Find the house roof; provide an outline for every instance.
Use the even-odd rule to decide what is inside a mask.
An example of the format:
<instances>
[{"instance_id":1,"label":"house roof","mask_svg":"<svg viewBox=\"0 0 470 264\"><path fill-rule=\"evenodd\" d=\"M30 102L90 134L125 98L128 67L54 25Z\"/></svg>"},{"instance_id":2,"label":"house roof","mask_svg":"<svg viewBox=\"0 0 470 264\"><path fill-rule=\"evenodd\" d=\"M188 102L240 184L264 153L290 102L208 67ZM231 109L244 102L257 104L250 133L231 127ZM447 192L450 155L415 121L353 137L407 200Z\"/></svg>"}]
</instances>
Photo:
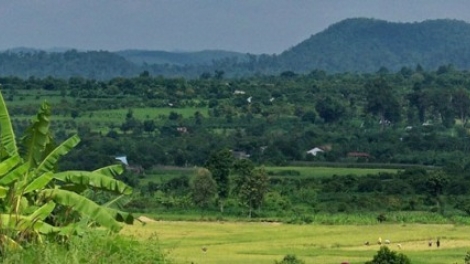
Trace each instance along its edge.
<instances>
[{"instance_id":1,"label":"house roof","mask_svg":"<svg viewBox=\"0 0 470 264\"><path fill-rule=\"evenodd\" d=\"M350 152L349 151L348 156L353 157L369 157L371 156L367 153L363 152Z\"/></svg>"}]
</instances>

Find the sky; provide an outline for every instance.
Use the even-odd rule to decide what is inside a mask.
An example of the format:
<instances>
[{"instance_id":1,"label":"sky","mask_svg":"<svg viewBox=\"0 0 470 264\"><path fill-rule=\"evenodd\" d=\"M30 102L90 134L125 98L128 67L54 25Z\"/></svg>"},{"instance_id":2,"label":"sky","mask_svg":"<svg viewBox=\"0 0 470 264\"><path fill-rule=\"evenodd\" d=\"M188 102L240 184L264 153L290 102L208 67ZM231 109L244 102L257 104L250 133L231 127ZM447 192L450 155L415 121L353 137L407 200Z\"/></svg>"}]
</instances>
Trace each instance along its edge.
<instances>
[{"instance_id":1,"label":"sky","mask_svg":"<svg viewBox=\"0 0 470 264\"><path fill-rule=\"evenodd\" d=\"M74 48L78 50L102 50L115 51L129 49L176 51L225 50L256 54L278 54L285 50L294 46L331 25L347 18L362 17L380 19L395 22L419 22L424 20L446 18L470 22L469 0L0 0L0 50L21 47L44 49L59 48Z\"/></svg>"}]
</instances>

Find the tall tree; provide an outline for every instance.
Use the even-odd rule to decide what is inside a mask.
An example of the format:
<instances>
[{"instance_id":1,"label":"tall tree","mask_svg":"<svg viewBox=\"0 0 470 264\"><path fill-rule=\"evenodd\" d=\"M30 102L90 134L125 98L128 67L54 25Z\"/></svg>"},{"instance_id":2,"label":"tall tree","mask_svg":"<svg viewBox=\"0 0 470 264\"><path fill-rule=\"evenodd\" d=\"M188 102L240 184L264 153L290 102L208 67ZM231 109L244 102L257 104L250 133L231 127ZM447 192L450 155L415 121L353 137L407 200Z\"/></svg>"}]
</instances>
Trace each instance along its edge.
<instances>
[{"instance_id":1,"label":"tall tree","mask_svg":"<svg viewBox=\"0 0 470 264\"><path fill-rule=\"evenodd\" d=\"M192 195L193 200L196 205L202 209L207 208L210 202L215 196L217 192L217 184L213 178L209 170L202 168L197 170L197 172L194 178L191 183Z\"/></svg>"},{"instance_id":2,"label":"tall tree","mask_svg":"<svg viewBox=\"0 0 470 264\"><path fill-rule=\"evenodd\" d=\"M239 196L242 202L243 202L248 206L249 210L249 217L252 218L252 212L254 208L260 209L262 203L265 195L268 190L268 177L266 172L263 168L259 169L252 170L250 174L245 176L243 184L242 184L239 192Z\"/></svg>"},{"instance_id":3,"label":"tall tree","mask_svg":"<svg viewBox=\"0 0 470 264\"><path fill-rule=\"evenodd\" d=\"M230 182L229 180L230 170L233 164L233 156L230 150L226 149L222 149L222 150L212 153L209 157L204 166L206 168L211 172L213 177L217 184L218 188L217 189L220 209L223 213L224 200L228 197L230 188Z\"/></svg>"},{"instance_id":4,"label":"tall tree","mask_svg":"<svg viewBox=\"0 0 470 264\"><path fill-rule=\"evenodd\" d=\"M396 122L400 120L400 105L397 98L393 92L391 87L384 78L379 78L375 80L370 82L365 85L367 105L366 107L366 111L373 114L379 116L382 127L389 122Z\"/></svg>"},{"instance_id":5,"label":"tall tree","mask_svg":"<svg viewBox=\"0 0 470 264\"><path fill-rule=\"evenodd\" d=\"M421 83L416 83L413 87L413 92L407 95L410 105L415 107L418 111L418 117L421 124L425 122L426 111L429 103L428 96L425 92L426 91L423 91Z\"/></svg>"},{"instance_id":6,"label":"tall tree","mask_svg":"<svg viewBox=\"0 0 470 264\"><path fill-rule=\"evenodd\" d=\"M458 115L464 126L466 126L470 112L470 98L469 94L466 89L460 88L459 87L452 95L452 104L454 108L454 110Z\"/></svg>"}]
</instances>

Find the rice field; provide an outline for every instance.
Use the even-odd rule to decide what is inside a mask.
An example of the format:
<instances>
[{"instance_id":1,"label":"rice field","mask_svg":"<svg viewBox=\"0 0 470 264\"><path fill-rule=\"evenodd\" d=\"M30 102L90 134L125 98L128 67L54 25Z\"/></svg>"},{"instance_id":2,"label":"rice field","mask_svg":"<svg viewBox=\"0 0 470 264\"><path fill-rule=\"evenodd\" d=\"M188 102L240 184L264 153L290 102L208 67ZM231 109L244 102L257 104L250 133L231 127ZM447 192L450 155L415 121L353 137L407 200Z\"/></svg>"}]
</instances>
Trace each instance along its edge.
<instances>
[{"instance_id":1,"label":"rice field","mask_svg":"<svg viewBox=\"0 0 470 264\"><path fill-rule=\"evenodd\" d=\"M364 176L370 174L377 174L381 172L396 173L397 169L370 168L353 168L331 167L319 167L299 166L295 166L273 167L267 166L265 168L267 172L272 172L278 175L282 175L282 172L297 171L300 175L292 177L330 177L334 175L341 176L349 175Z\"/></svg>"},{"instance_id":2,"label":"rice field","mask_svg":"<svg viewBox=\"0 0 470 264\"><path fill-rule=\"evenodd\" d=\"M122 234L140 239L158 238L161 247L169 259L175 263L214 264L237 264L241 263L272 264L275 260L280 261L286 254L293 254L306 263L337 264L344 262L359 264L372 259L380 247L377 242L380 237L382 241L391 240L389 246L391 250L403 253L409 257L413 264L422 264L463 263L466 252L470 249L470 226L446 224L384 224L362 225L321 225L317 224L301 225L261 222L200 222L178 221L150 221L143 225L138 223L132 226L127 226L123 229ZM439 249L434 243L439 236L441 243ZM431 247L427 244L430 240L434 242ZM365 241L369 241L370 245L365 245Z\"/></svg>"}]
</instances>

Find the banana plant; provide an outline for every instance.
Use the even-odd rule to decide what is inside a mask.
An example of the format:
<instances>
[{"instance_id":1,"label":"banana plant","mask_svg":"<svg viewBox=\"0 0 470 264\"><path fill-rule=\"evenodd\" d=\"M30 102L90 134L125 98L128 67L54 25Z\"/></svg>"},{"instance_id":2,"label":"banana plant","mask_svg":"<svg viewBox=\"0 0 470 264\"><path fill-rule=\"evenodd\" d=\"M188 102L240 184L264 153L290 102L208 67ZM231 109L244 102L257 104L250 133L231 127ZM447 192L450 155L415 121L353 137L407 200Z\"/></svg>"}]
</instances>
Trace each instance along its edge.
<instances>
[{"instance_id":1,"label":"banana plant","mask_svg":"<svg viewBox=\"0 0 470 264\"><path fill-rule=\"evenodd\" d=\"M110 208L106 204L101 205L87 198L83 193L86 189L107 191L120 195L128 195L132 193L131 187L113 177L123 172L122 165L113 165L93 171L57 171L57 162L80 142L79 136L74 135L58 145L54 143L50 129L50 120L51 112L49 104L45 101L41 106L36 117L21 139L22 146L18 146L10 117L3 96L0 90L0 245L5 245L9 247L21 247L21 242L41 241L49 236L59 235L68 236L73 234L92 223L108 229L113 232L118 232L122 227L121 221L131 225L134 220L131 214Z\"/></svg>"}]
</instances>

